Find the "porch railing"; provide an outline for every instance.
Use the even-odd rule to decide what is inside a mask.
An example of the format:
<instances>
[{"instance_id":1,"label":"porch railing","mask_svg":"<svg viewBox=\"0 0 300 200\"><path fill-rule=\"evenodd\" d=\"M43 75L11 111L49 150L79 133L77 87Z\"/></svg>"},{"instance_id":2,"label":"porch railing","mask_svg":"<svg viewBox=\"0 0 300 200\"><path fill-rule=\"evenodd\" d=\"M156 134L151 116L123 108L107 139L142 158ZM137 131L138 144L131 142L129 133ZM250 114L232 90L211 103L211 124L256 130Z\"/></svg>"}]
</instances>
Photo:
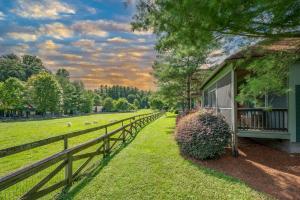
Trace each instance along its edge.
<instances>
[{"instance_id":1,"label":"porch railing","mask_svg":"<svg viewBox=\"0 0 300 200\"><path fill-rule=\"evenodd\" d=\"M275 109L267 110L260 108L238 108L237 121L238 119L238 129L243 130L259 130L276 131L280 131L287 132L288 130L288 109Z\"/></svg>"}]
</instances>

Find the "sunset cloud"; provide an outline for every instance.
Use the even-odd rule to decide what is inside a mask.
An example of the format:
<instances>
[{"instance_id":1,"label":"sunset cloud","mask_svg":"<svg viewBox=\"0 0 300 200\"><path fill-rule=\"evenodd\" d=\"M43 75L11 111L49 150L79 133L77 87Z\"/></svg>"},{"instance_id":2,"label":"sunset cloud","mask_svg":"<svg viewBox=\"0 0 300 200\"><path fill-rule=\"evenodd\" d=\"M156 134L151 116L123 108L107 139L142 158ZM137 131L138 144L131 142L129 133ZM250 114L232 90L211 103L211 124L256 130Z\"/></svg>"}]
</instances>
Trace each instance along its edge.
<instances>
[{"instance_id":1,"label":"sunset cloud","mask_svg":"<svg viewBox=\"0 0 300 200\"><path fill-rule=\"evenodd\" d=\"M41 0L37 1L33 0L17 0L17 7L13 9L12 10L13 13L20 16L25 18L44 19L56 19L60 18L64 15L76 14L75 13L75 9L73 8L69 5L65 3L61 3L60 1L56 0Z\"/></svg>"},{"instance_id":2,"label":"sunset cloud","mask_svg":"<svg viewBox=\"0 0 300 200\"><path fill-rule=\"evenodd\" d=\"M37 40L37 36L33 34L27 33L22 33L14 32L10 32L12 33L8 33L8 36L11 38L18 40L22 40L26 42L34 41Z\"/></svg>"},{"instance_id":3,"label":"sunset cloud","mask_svg":"<svg viewBox=\"0 0 300 200\"><path fill-rule=\"evenodd\" d=\"M102 32L100 31L109 32L118 31L127 32L131 32L130 25L131 24L118 22L111 20L94 20L96 21L88 20L82 20L84 21L79 21L74 23L72 27L76 30L77 30L81 32Z\"/></svg>"},{"instance_id":4,"label":"sunset cloud","mask_svg":"<svg viewBox=\"0 0 300 200\"><path fill-rule=\"evenodd\" d=\"M51 40L46 40L46 41L40 44L39 47L39 48L49 50L54 50L60 48L60 45L59 45L55 43Z\"/></svg>"},{"instance_id":5,"label":"sunset cloud","mask_svg":"<svg viewBox=\"0 0 300 200\"><path fill-rule=\"evenodd\" d=\"M129 20L132 14L131 10L125 9L121 1L101 1L97 2L80 0L76 1L52 0L47 1L23 0L16 0L8 3L5 8L8 12L4 13L0 12L0 47L2 50L0 54L14 53L18 55L29 54L35 55L42 59L45 66L54 73L60 68L65 68L70 72L72 80L82 80L87 88L92 89L96 88L102 84L112 85L116 84L128 86L134 86L146 90L155 88L154 80L151 74L153 61L155 57L154 45L155 37L149 32L132 32ZM111 7L113 12L107 13L103 8Z\"/></svg>"},{"instance_id":6,"label":"sunset cloud","mask_svg":"<svg viewBox=\"0 0 300 200\"><path fill-rule=\"evenodd\" d=\"M49 36L53 38L60 39L68 38L73 36L74 33L73 30L72 30L63 24L61 23L59 23L55 22L57 23L47 24L39 28L39 32L40 34Z\"/></svg>"},{"instance_id":7,"label":"sunset cloud","mask_svg":"<svg viewBox=\"0 0 300 200\"><path fill-rule=\"evenodd\" d=\"M92 35L102 37L107 37L109 34L102 26L100 22L98 21L92 21L88 20L86 21L80 21L76 22L72 25L72 29L82 34L87 35Z\"/></svg>"},{"instance_id":8,"label":"sunset cloud","mask_svg":"<svg viewBox=\"0 0 300 200\"><path fill-rule=\"evenodd\" d=\"M115 37L107 39L108 42L117 43L126 43L130 42L130 40L119 37Z\"/></svg>"}]
</instances>

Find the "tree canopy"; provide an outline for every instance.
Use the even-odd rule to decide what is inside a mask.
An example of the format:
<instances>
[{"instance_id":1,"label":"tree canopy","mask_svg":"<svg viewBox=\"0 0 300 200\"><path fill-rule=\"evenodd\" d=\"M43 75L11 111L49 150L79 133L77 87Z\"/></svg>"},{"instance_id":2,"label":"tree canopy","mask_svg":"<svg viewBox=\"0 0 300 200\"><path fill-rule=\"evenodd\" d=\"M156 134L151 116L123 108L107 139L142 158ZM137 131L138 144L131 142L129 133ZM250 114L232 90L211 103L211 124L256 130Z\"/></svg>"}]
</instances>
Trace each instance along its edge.
<instances>
[{"instance_id":1,"label":"tree canopy","mask_svg":"<svg viewBox=\"0 0 300 200\"><path fill-rule=\"evenodd\" d=\"M28 85L33 104L34 104L39 112L43 113L50 112L54 113L55 112L59 112L62 104L63 104L63 95L62 97L63 92L61 87L59 83L55 78L54 76L48 73L44 72L40 73L40 74L32 76L28 81Z\"/></svg>"},{"instance_id":2,"label":"tree canopy","mask_svg":"<svg viewBox=\"0 0 300 200\"><path fill-rule=\"evenodd\" d=\"M285 95L289 92L288 83L289 66L298 59L300 58L300 56L296 54L290 54L282 52L275 53L269 54L260 58L247 58L239 61L236 65L241 66L249 72L249 73L239 87L239 93L236 100L243 104L247 104L259 106L265 103L261 101L264 96L268 94L281 96Z\"/></svg>"},{"instance_id":3,"label":"tree canopy","mask_svg":"<svg viewBox=\"0 0 300 200\"><path fill-rule=\"evenodd\" d=\"M300 37L300 33L299 29L300 23L300 2L293 0L279 0L275 1L271 0L246 1L236 0L227 1L211 0L183 0L179 1L167 0L140 0L137 5L137 12L133 18L132 26L134 30L151 30L160 37L157 44L158 49L166 49L183 46L192 46L200 48L206 48L210 47L226 35L236 35L250 37L276 38L285 37Z\"/></svg>"},{"instance_id":4,"label":"tree canopy","mask_svg":"<svg viewBox=\"0 0 300 200\"><path fill-rule=\"evenodd\" d=\"M9 55L4 55L0 57L0 81L4 81L10 77L14 77L19 79L20 80L25 81L30 77L35 74L37 74L41 72L46 72L50 73L43 65L42 61L38 58L35 56L29 55L25 55L21 58L14 54L7 54Z\"/></svg>"},{"instance_id":5,"label":"tree canopy","mask_svg":"<svg viewBox=\"0 0 300 200\"><path fill-rule=\"evenodd\" d=\"M24 106L24 100L25 102L24 95L25 87L24 83L16 78L12 77L10 77L1 84L0 89L0 101L3 109L22 109Z\"/></svg>"}]
</instances>

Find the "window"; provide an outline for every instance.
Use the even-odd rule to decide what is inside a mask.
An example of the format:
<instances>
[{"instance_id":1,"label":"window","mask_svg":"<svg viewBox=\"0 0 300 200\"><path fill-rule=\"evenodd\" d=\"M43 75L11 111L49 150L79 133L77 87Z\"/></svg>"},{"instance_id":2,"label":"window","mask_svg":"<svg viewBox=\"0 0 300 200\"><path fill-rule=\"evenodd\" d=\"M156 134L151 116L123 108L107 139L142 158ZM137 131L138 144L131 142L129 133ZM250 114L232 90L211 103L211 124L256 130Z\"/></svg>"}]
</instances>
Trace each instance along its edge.
<instances>
[{"instance_id":1,"label":"window","mask_svg":"<svg viewBox=\"0 0 300 200\"><path fill-rule=\"evenodd\" d=\"M204 91L204 107L216 107L216 88L214 84L213 86Z\"/></svg>"}]
</instances>

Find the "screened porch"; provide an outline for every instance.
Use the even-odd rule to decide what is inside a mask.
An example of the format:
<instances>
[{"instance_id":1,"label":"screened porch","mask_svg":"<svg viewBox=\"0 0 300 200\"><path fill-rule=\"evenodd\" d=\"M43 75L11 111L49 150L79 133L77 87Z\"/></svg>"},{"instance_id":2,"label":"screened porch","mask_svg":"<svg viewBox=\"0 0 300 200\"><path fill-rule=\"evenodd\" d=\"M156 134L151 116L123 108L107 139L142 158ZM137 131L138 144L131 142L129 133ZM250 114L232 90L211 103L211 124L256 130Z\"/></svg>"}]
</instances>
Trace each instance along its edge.
<instances>
[{"instance_id":1,"label":"screened porch","mask_svg":"<svg viewBox=\"0 0 300 200\"><path fill-rule=\"evenodd\" d=\"M244 105L240 104L232 98L238 94L239 94L239 85L242 84L247 73L241 70L238 70L229 72L209 86L203 91L203 107L207 109L212 109L224 116L226 120L232 127L235 126L240 136L251 137L262 136L260 137L281 138L288 138L288 96L279 96L268 94L264 95L261 100L262 104L258 105L250 104Z\"/></svg>"}]
</instances>

